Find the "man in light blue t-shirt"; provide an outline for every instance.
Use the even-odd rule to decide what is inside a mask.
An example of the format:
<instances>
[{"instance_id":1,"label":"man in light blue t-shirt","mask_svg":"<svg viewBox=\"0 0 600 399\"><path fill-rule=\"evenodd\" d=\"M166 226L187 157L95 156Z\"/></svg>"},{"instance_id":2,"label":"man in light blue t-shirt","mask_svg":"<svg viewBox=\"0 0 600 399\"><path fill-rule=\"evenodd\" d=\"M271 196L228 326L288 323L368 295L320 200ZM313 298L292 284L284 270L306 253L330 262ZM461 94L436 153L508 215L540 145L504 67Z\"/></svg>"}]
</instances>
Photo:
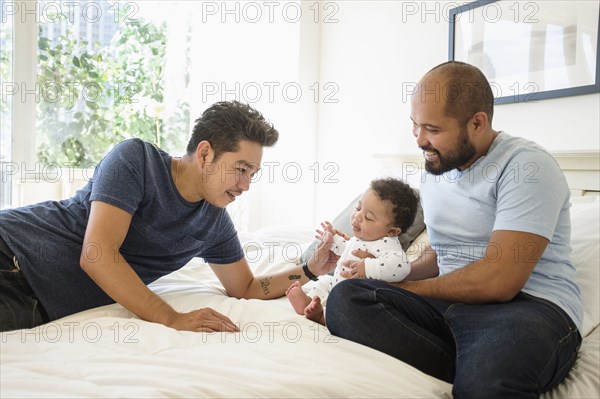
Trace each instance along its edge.
<instances>
[{"instance_id":1,"label":"man in light blue t-shirt","mask_svg":"<svg viewBox=\"0 0 600 399\"><path fill-rule=\"evenodd\" d=\"M255 277L248 266L235 229L225 207L250 187L251 179L260 167L263 147L275 145L279 132L259 113L248 105L233 101L217 103L207 109L196 122L185 154L181 157L173 157L153 145L137 139L128 140L118 145L99 163L91 180L71 198L60 201L50 201L0 212L0 331L28 328L86 309L117 302L142 319L163 324L180 330L203 331L239 331L227 316L208 308L182 313L176 311L145 285L180 268L197 255L208 263L228 294L233 297L266 299L280 297L293 281L305 282L334 268L337 257L329 257L330 242L321 245L318 265L314 260L275 275Z\"/></svg>"},{"instance_id":2,"label":"man in light blue t-shirt","mask_svg":"<svg viewBox=\"0 0 600 399\"><path fill-rule=\"evenodd\" d=\"M569 189L560 168L549 153L534 143L492 129L493 93L484 75L476 67L458 62L448 62L435 67L424 76L412 98L411 118L417 145L423 150L426 170L421 182L421 197L430 245L413 265L407 281L391 284L369 280L347 280L335 287L329 296L327 324L332 333L383 351L429 374L454 384L453 396L457 398L535 398L559 384L574 364L581 341L582 307L575 269L570 259L570 240Z\"/></svg>"}]
</instances>

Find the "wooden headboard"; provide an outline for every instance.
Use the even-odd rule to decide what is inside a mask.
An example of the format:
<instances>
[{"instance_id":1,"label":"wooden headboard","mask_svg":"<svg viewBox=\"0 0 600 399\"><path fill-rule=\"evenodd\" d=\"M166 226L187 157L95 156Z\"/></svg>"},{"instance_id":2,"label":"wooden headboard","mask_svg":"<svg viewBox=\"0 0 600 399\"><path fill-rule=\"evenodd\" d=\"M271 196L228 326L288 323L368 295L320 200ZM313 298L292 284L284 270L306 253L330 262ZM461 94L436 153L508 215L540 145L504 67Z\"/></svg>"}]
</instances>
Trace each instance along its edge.
<instances>
[{"instance_id":1,"label":"wooden headboard","mask_svg":"<svg viewBox=\"0 0 600 399\"><path fill-rule=\"evenodd\" d=\"M600 150L592 150L590 151L556 151L552 153L563 171L573 195L577 196L586 195L600 195ZM418 153L402 154L375 154L373 157L383 164L384 168L395 169L403 172L403 179L405 174L409 177L415 172L415 169L422 166L424 162L422 154Z\"/></svg>"}]
</instances>

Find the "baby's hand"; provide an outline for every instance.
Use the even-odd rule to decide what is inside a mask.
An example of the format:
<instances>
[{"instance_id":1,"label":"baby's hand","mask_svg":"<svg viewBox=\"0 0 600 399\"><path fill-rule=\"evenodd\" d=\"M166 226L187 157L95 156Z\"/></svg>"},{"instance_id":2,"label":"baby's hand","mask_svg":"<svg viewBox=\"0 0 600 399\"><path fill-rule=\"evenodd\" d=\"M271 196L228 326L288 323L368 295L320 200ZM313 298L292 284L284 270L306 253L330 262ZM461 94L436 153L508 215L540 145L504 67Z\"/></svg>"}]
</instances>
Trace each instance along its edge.
<instances>
[{"instance_id":1,"label":"baby's hand","mask_svg":"<svg viewBox=\"0 0 600 399\"><path fill-rule=\"evenodd\" d=\"M333 226L329 221L324 221L326 222L322 222L321 225L325 231L327 231L334 235L336 234L336 231Z\"/></svg>"},{"instance_id":2,"label":"baby's hand","mask_svg":"<svg viewBox=\"0 0 600 399\"><path fill-rule=\"evenodd\" d=\"M333 227L331 223L327 221L321 223L323 230L316 229L316 233L317 232L316 238L322 241L324 236L326 232L328 232L333 236L338 233L337 232Z\"/></svg>"}]
</instances>

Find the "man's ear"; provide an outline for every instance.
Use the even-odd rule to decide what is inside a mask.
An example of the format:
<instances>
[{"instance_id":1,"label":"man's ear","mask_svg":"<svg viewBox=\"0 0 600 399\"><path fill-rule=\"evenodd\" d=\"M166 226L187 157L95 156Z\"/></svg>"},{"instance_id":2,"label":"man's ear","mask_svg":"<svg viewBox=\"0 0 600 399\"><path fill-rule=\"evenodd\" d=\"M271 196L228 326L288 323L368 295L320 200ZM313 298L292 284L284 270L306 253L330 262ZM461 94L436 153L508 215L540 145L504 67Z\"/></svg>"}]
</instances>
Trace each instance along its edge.
<instances>
[{"instance_id":1,"label":"man's ear","mask_svg":"<svg viewBox=\"0 0 600 399\"><path fill-rule=\"evenodd\" d=\"M394 228L390 228L387 235L390 237L399 236L402 232L402 230L401 229L397 227L392 227Z\"/></svg>"},{"instance_id":2,"label":"man's ear","mask_svg":"<svg viewBox=\"0 0 600 399\"><path fill-rule=\"evenodd\" d=\"M204 164L208 162L208 163L212 162L213 156L214 156L214 152L209 141L203 140L198 145L196 151L196 157L199 165L204 166Z\"/></svg>"},{"instance_id":3,"label":"man's ear","mask_svg":"<svg viewBox=\"0 0 600 399\"><path fill-rule=\"evenodd\" d=\"M488 117L486 113L482 111L480 111L475 114L472 119L473 126L478 130L483 130L487 127L488 123Z\"/></svg>"}]
</instances>

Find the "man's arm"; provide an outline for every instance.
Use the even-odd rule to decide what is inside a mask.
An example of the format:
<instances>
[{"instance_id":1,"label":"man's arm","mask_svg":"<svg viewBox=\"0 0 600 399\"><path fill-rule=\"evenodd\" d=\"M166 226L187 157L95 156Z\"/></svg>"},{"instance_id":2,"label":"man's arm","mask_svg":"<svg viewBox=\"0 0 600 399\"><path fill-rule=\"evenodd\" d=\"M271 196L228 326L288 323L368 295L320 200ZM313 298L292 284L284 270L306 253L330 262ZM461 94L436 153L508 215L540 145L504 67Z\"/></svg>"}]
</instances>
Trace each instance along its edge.
<instances>
[{"instance_id":1,"label":"man's arm","mask_svg":"<svg viewBox=\"0 0 600 399\"><path fill-rule=\"evenodd\" d=\"M472 304L509 301L517 295L525 285L531 273L544 251L548 243L547 239L536 234L514 231L501 230L493 232L484 257L479 260L453 272L437 277L416 281L404 281L394 284L400 287L423 296L455 302L468 303Z\"/></svg>"},{"instance_id":2,"label":"man's arm","mask_svg":"<svg viewBox=\"0 0 600 399\"><path fill-rule=\"evenodd\" d=\"M437 255L430 245L427 245L418 258L409 264L410 271L403 281L410 280L420 280L437 276L439 273L437 262ZM352 270L341 272L342 277L349 278L365 278L363 277L377 278L362 272L367 270L367 260L375 258L371 253L361 250L355 250L351 253L361 260L349 260L344 262L344 266ZM399 257L401 261L407 256L403 253ZM390 279L383 279L387 281L393 281Z\"/></svg>"},{"instance_id":3,"label":"man's arm","mask_svg":"<svg viewBox=\"0 0 600 399\"><path fill-rule=\"evenodd\" d=\"M404 280L420 280L434 277L438 276L439 272L437 261L437 255L430 245L427 245L419 257L415 260L411 262L411 269L409 274Z\"/></svg>"},{"instance_id":4,"label":"man's arm","mask_svg":"<svg viewBox=\"0 0 600 399\"><path fill-rule=\"evenodd\" d=\"M237 327L226 317L211 309L206 308L187 313L179 313L150 290L121 255L119 249L129 229L132 217L129 213L115 206L98 201L93 201L84 239L80 263L82 268L98 286L114 300L139 317L144 320L155 322L181 330L200 331L237 331Z\"/></svg>"},{"instance_id":5,"label":"man's arm","mask_svg":"<svg viewBox=\"0 0 600 399\"><path fill-rule=\"evenodd\" d=\"M210 264L211 268L224 287L228 295L235 298L256 299L271 299L281 297L293 282L298 281L303 284L309 281L303 269L302 265L293 267L287 270L274 274L262 276L254 276L245 258L230 264ZM333 236L327 232L323 237L323 241L317 250L307 262L308 269L314 275L323 275L334 269L339 256L335 255L330 249L333 244Z\"/></svg>"},{"instance_id":6,"label":"man's arm","mask_svg":"<svg viewBox=\"0 0 600 399\"><path fill-rule=\"evenodd\" d=\"M309 281L303 271L301 266L296 266L282 272L274 274L262 276L254 276L248 265L246 258L230 264L210 264L211 268L225 289L228 296L234 297L240 299L271 299L283 296L285 292L294 281L299 281L303 284Z\"/></svg>"}]
</instances>

